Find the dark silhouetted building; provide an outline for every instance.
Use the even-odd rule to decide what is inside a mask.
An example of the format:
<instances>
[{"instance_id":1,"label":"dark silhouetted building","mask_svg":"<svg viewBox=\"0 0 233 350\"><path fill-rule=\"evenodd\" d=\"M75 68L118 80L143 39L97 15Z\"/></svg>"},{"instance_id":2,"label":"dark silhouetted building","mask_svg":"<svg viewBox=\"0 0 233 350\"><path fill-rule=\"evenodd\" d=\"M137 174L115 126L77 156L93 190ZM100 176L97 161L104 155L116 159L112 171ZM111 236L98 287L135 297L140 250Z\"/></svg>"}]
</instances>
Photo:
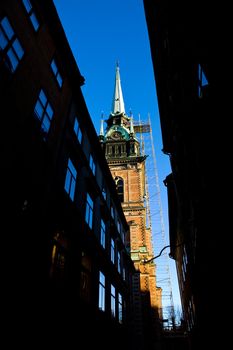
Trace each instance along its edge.
<instances>
[{"instance_id":1,"label":"dark silhouetted building","mask_svg":"<svg viewBox=\"0 0 233 350\"><path fill-rule=\"evenodd\" d=\"M7 338L8 345L16 341L18 345L62 347L66 349L77 348L82 345L89 349L94 343L97 348L105 349L127 344L130 333L129 325L132 317L130 313L131 297L130 287L134 266L125 245L125 239L129 230L112 177L86 106L81 90L84 81L73 56L52 0L2 0L0 4L0 103L1 125L1 242L2 271L1 285L4 308L4 333L12 335Z\"/></svg>"},{"instance_id":2,"label":"dark silhouetted building","mask_svg":"<svg viewBox=\"0 0 233 350\"><path fill-rule=\"evenodd\" d=\"M224 272L227 266L223 261L227 255L224 237L224 224L226 215L222 215L222 195L221 182L226 170L221 155L228 151L222 144L223 130L227 128L225 122L219 120L224 115L220 100L222 86L217 85L219 68L210 65L210 46L215 36L216 26L213 8L206 3L201 1L178 2L169 0L157 1L144 0L144 6L148 30L156 84L163 142L163 152L170 157L172 172L164 181L168 191L169 218L171 253L176 262L186 331L189 336L190 344L192 349L198 349L209 343L221 341L224 320L222 307L219 308L219 302L223 300L223 290L218 275Z\"/></svg>"}]
</instances>

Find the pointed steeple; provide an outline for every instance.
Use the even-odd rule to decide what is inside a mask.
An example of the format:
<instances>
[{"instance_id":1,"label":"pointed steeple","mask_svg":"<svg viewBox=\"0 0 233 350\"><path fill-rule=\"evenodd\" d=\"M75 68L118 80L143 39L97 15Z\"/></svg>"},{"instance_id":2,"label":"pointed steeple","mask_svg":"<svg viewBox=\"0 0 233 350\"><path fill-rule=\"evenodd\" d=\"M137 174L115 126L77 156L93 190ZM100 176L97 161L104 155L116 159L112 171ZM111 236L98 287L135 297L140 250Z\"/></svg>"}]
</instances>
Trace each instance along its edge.
<instances>
[{"instance_id":1,"label":"pointed steeple","mask_svg":"<svg viewBox=\"0 0 233 350\"><path fill-rule=\"evenodd\" d=\"M116 114L125 114L125 110L123 97L120 78L119 65L117 61L116 69L115 84L113 97L112 108L111 114L115 115Z\"/></svg>"},{"instance_id":2,"label":"pointed steeple","mask_svg":"<svg viewBox=\"0 0 233 350\"><path fill-rule=\"evenodd\" d=\"M99 138L100 142L103 143L104 141L104 123L103 114L102 112L101 119L100 129Z\"/></svg>"},{"instance_id":3,"label":"pointed steeple","mask_svg":"<svg viewBox=\"0 0 233 350\"><path fill-rule=\"evenodd\" d=\"M99 136L104 136L104 125L103 112L101 116L100 132Z\"/></svg>"}]
</instances>

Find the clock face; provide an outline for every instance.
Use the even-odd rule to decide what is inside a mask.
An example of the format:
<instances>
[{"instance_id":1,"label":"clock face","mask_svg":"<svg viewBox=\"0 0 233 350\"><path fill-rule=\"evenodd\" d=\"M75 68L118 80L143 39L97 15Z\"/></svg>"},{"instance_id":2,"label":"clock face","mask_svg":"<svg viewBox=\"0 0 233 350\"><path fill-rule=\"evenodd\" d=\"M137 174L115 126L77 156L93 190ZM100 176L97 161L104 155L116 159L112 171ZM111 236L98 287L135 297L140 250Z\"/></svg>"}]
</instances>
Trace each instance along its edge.
<instances>
[{"instance_id":1,"label":"clock face","mask_svg":"<svg viewBox=\"0 0 233 350\"><path fill-rule=\"evenodd\" d=\"M120 139L121 137L121 133L116 131L114 131L111 136L113 139Z\"/></svg>"}]
</instances>

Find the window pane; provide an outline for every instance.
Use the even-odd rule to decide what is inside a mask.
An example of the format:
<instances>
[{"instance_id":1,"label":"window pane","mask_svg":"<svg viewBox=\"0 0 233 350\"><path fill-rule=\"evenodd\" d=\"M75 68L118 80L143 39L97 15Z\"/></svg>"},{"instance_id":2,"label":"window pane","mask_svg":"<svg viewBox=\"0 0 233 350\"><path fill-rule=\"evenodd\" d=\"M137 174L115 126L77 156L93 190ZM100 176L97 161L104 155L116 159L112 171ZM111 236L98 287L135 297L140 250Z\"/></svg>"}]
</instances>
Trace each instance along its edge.
<instances>
[{"instance_id":1,"label":"window pane","mask_svg":"<svg viewBox=\"0 0 233 350\"><path fill-rule=\"evenodd\" d=\"M56 75L58 68L57 70L57 66L54 60L52 60L51 65L51 67L55 75Z\"/></svg>"},{"instance_id":2,"label":"window pane","mask_svg":"<svg viewBox=\"0 0 233 350\"><path fill-rule=\"evenodd\" d=\"M19 39L16 39L13 44L13 48L14 48L19 59L21 59L24 53L24 52L21 45L20 44L18 40Z\"/></svg>"},{"instance_id":3,"label":"window pane","mask_svg":"<svg viewBox=\"0 0 233 350\"><path fill-rule=\"evenodd\" d=\"M100 274L100 282L104 287L105 285L105 277L103 273L101 271Z\"/></svg>"},{"instance_id":4,"label":"window pane","mask_svg":"<svg viewBox=\"0 0 233 350\"><path fill-rule=\"evenodd\" d=\"M5 35L1 29L0 30L0 48L3 50L6 46L8 41L7 40Z\"/></svg>"},{"instance_id":5,"label":"window pane","mask_svg":"<svg viewBox=\"0 0 233 350\"><path fill-rule=\"evenodd\" d=\"M77 136L77 134L79 126L77 119L75 119L74 126L74 131Z\"/></svg>"},{"instance_id":6,"label":"window pane","mask_svg":"<svg viewBox=\"0 0 233 350\"><path fill-rule=\"evenodd\" d=\"M88 202L90 207L93 209L93 201L90 196L91 195L87 194L87 202Z\"/></svg>"},{"instance_id":7,"label":"window pane","mask_svg":"<svg viewBox=\"0 0 233 350\"><path fill-rule=\"evenodd\" d=\"M12 71L16 71L15 70L18 64L18 59L15 54L13 50L10 48L7 53L8 56L12 65Z\"/></svg>"},{"instance_id":8,"label":"window pane","mask_svg":"<svg viewBox=\"0 0 233 350\"><path fill-rule=\"evenodd\" d=\"M99 309L103 311L105 311L105 288L101 285L99 285Z\"/></svg>"},{"instance_id":9,"label":"window pane","mask_svg":"<svg viewBox=\"0 0 233 350\"><path fill-rule=\"evenodd\" d=\"M40 101L41 101L43 106L45 106L47 102L47 98L43 90L41 90L39 96Z\"/></svg>"},{"instance_id":10,"label":"window pane","mask_svg":"<svg viewBox=\"0 0 233 350\"><path fill-rule=\"evenodd\" d=\"M74 199L75 189L75 185L76 183L74 179L75 178L72 178L70 192L70 197L73 201Z\"/></svg>"},{"instance_id":11,"label":"window pane","mask_svg":"<svg viewBox=\"0 0 233 350\"><path fill-rule=\"evenodd\" d=\"M36 31L37 31L39 27L39 23L35 14L33 12L30 17L32 24L35 30Z\"/></svg>"},{"instance_id":12,"label":"window pane","mask_svg":"<svg viewBox=\"0 0 233 350\"><path fill-rule=\"evenodd\" d=\"M23 0L23 3L28 13L29 11L30 13L31 8L32 8L31 4L29 0Z\"/></svg>"},{"instance_id":13,"label":"window pane","mask_svg":"<svg viewBox=\"0 0 233 350\"><path fill-rule=\"evenodd\" d=\"M13 37L14 33L14 32L7 18L5 17L2 21L1 23L9 40Z\"/></svg>"},{"instance_id":14,"label":"window pane","mask_svg":"<svg viewBox=\"0 0 233 350\"><path fill-rule=\"evenodd\" d=\"M61 88L63 80L60 74L58 72L57 79L58 83Z\"/></svg>"},{"instance_id":15,"label":"window pane","mask_svg":"<svg viewBox=\"0 0 233 350\"><path fill-rule=\"evenodd\" d=\"M74 178L76 178L77 174L77 172L71 160L69 159L68 163L68 167L70 170Z\"/></svg>"},{"instance_id":16,"label":"window pane","mask_svg":"<svg viewBox=\"0 0 233 350\"><path fill-rule=\"evenodd\" d=\"M81 145L82 139L82 133L80 129L79 128L78 136L78 140Z\"/></svg>"},{"instance_id":17,"label":"window pane","mask_svg":"<svg viewBox=\"0 0 233 350\"><path fill-rule=\"evenodd\" d=\"M43 113L43 106L42 106L40 101L37 101L35 108L35 111L39 119L41 120Z\"/></svg>"},{"instance_id":18,"label":"window pane","mask_svg":"<svg viewBox=\"0 0 233 350\"><path fill-rule=\"evenodd\" d=\"M71 174L68 168L67 170L65 182L65 189L67 193L69 193L71 178Z\"/></svg>"},{"instance_id":19,"label":"window pane","mask_svg":"<svg viewBox=\"0 0 233 350\"><path fill-rule=\"evenodd\" d=\"M92 230L93 224L93 212L94 211L90 210L89 217L89 226Z\"/></svg>"},{"instance_id":20,"label":"window pane","mask_svg":"<svg viewBox=\"0 0 233 350\"><path fill-rule=\"evenodd\" d=\"M46 109L46 113L48 114L50 120L51 120L53 115L53 111L49 103L48 104Z\"/></svg>"},{"instance_id":21,"label":"window pane","mask_svg":"<svg viewBox=\"0 0 233 350\"><path fill-rule=\"evenodd\" d=\"M42 122L42 126L41 126L43 130L47 133L49 131L50 125L50 120L47 116L46 113Z\"/></svg>"}]
</instances>

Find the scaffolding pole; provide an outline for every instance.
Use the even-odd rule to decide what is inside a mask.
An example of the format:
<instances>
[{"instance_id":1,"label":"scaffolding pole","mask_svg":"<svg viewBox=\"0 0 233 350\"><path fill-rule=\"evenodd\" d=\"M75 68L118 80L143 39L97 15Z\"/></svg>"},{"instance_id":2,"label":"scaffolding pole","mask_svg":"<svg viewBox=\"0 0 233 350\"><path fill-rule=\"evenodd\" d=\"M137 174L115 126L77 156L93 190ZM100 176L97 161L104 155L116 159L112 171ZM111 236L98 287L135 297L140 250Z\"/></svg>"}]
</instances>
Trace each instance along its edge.
<instances>
[{"instance_id":1,"label":"scaffolding pole","mask_svg":"<svg viewBox=\"0 0 233 350\"><path fill-rule=\"evenodd\" d=\"M148 121L142 123L140 115L138 122L134 122L134 130L139 136L142 154L147 156L145 168L145 197L147 212L147 222L152 232L152 245L155 257L168 243L166 239L161 197L155 150L150 115L148 115ZM167 322L163 322L163 327L172 328L174 325L174 305L172 291L171 280L167 250L164 250L160 257L156 261L156 272L157 286L162 288L162 310L163 320L168 320Z\"/></svg>"}]
</instances>

